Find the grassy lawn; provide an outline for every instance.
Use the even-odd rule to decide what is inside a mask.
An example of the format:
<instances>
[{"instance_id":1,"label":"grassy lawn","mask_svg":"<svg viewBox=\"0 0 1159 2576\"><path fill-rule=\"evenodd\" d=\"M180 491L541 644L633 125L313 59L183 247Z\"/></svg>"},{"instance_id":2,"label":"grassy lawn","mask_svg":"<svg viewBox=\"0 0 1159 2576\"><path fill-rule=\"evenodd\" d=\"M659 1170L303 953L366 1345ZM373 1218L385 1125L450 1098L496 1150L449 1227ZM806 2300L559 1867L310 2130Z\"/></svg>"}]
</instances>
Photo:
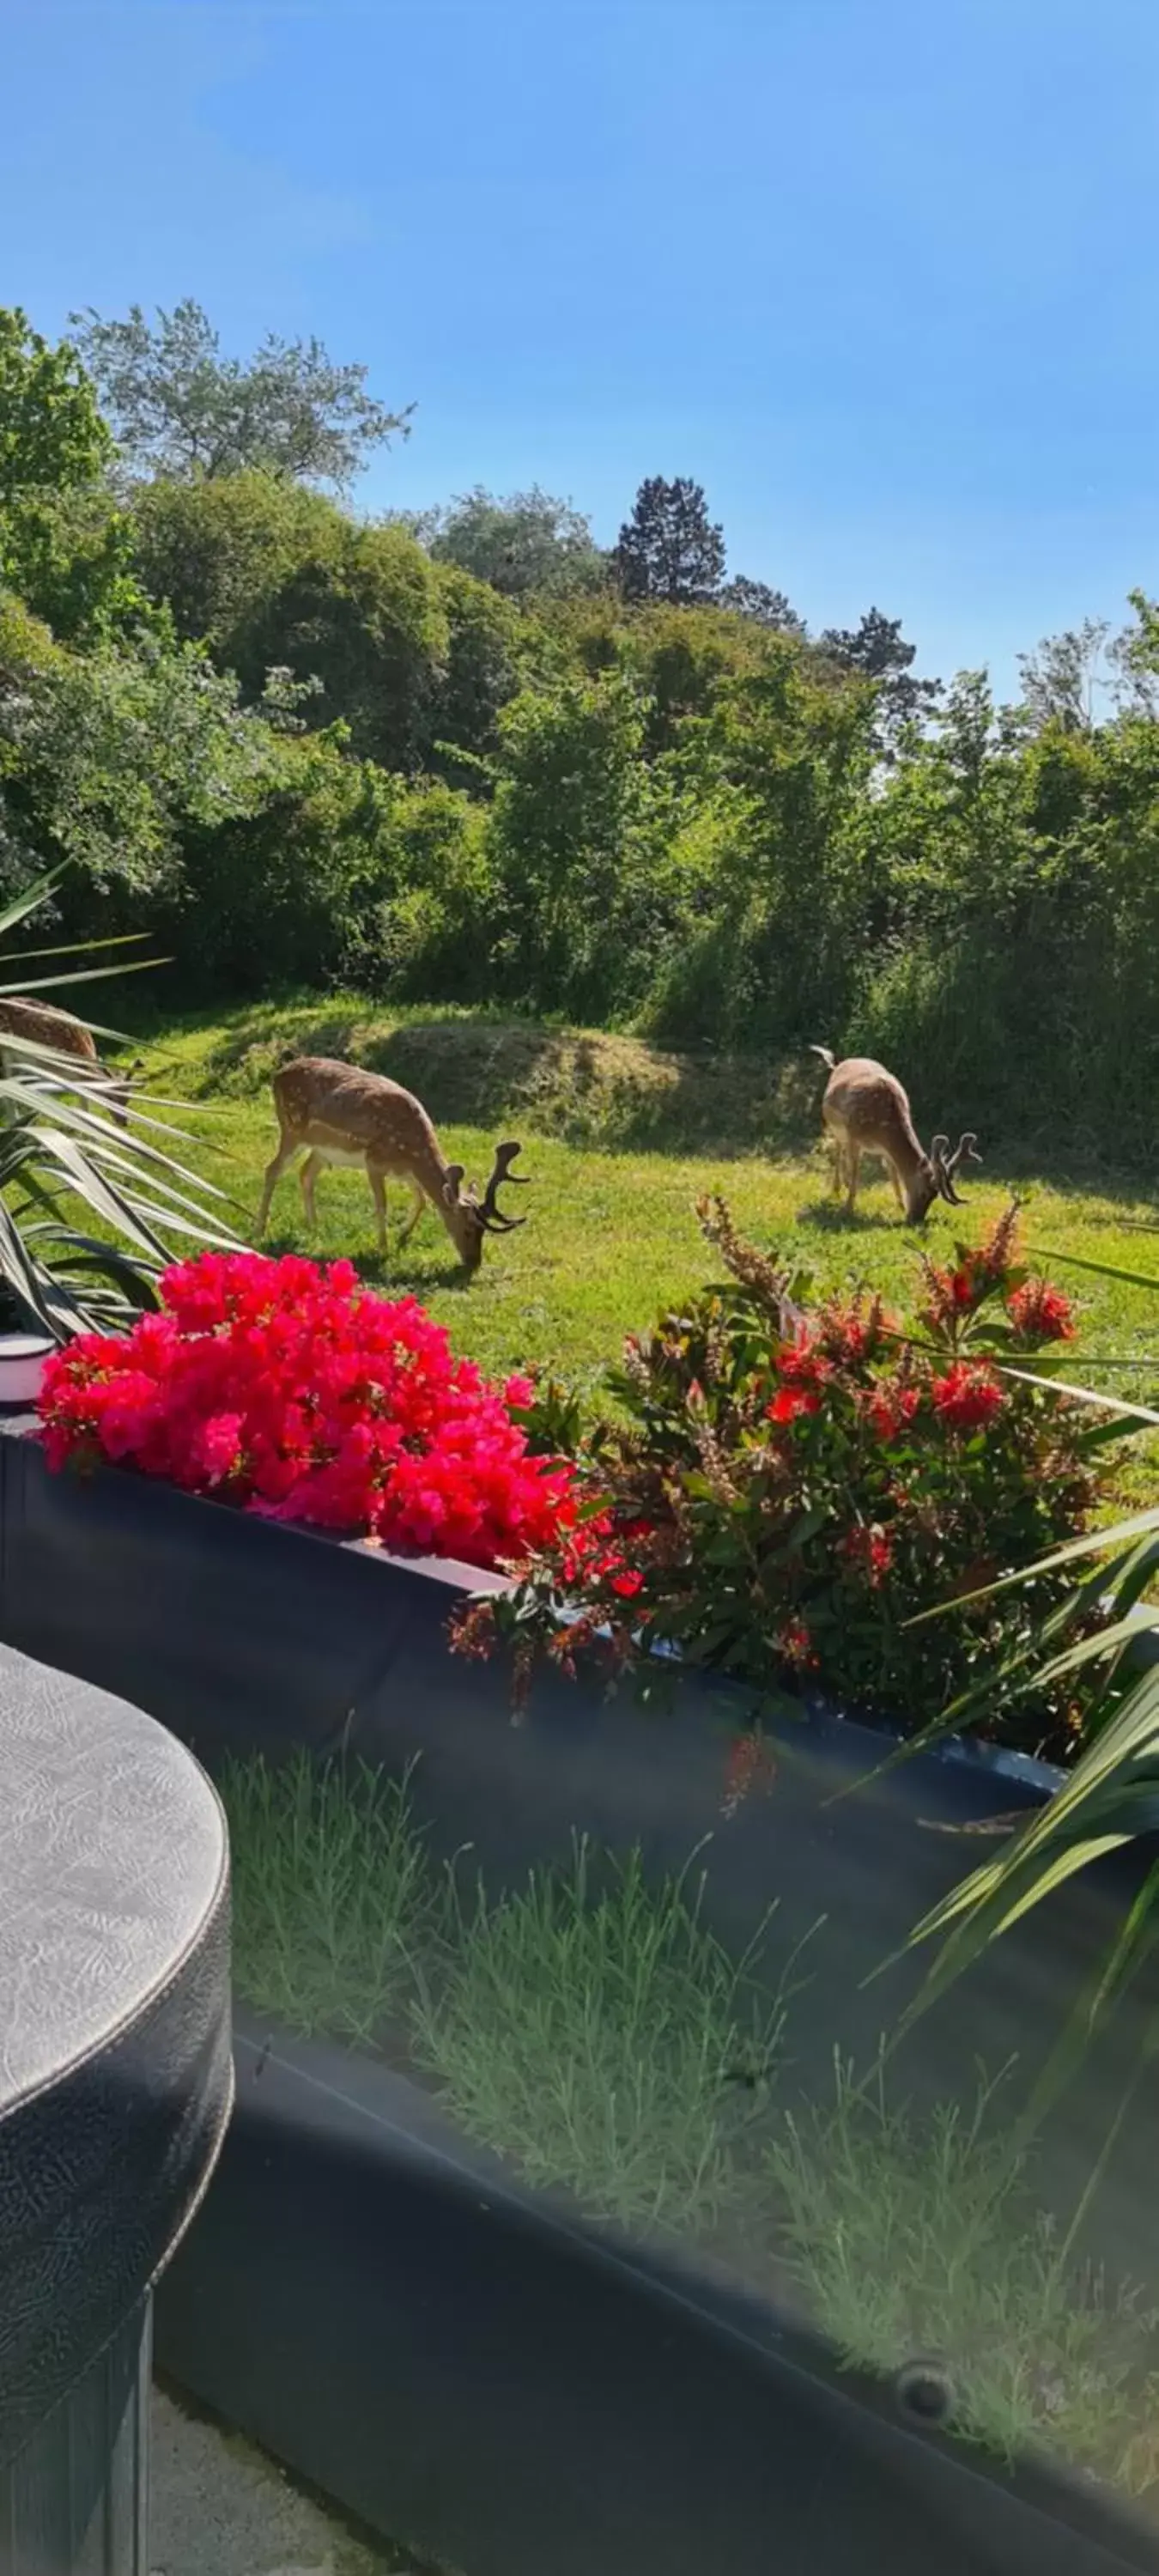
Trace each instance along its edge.
<instances>
[{"instance_id":1,"label":"grassy lawn","mask_svg":"<svg viewBox=\"0 0 1159 2576\"><path fill-rule=\"evenodd\" d=\"M919 1238L901 1224L886 1180L866 1188L852 1223L834 1208L819 1133L820 1070L809 1060L785 1069L758 1061L680 1058L635 1041L449 1011L399 1012L343 999L244 1008L227 1017L155 1023L142 1037L153 1089L195 1105L196 1160L228 1190L251 1225L276 1135L268 1079L290 1051L352 1056L414 1088L436 1121L446 1154L485 1179L495 1139L517 1134L534 1187L519 1204L531 1217L523 1231L487 1241L481 1272L465 1287L447 1234L428 1210L406 1250L378 1258L369 1190L359 1173L331 1170L318 1183L319 1231L308 1235L295 1171L275 1195L267 1247L349 1256L384 1290L415 1293L449 1329L457 1347L497 1374L521 1364L592 1383L625 1335L718 1271L695 1221L697 1193L722 1188L740 1222L759 1242L806 1258L820 1287L865 1281L905 1308L917 1287ZM1109 1176L1034 1171L1008 1146L967 1183L968 1207L959 1214L937 1205L923 1238L934 1255L946 1253L960 1231L974 1240L1018 1190L1030 1249L1159 1273L1158 1206ZM1058 1257L1047 1266L1077 1296L1082 1324L1071 1373L1152 1405L1159 1404L1159 1298L1070 1268ZM954 1123L944 1104L914 1103L920 1132ZM1119 1490L1140 1499L1153 1482L1139 1453ZM410 1202L402 1186L393 1195L400 1226Z\"/></svg>"}]
</instances>

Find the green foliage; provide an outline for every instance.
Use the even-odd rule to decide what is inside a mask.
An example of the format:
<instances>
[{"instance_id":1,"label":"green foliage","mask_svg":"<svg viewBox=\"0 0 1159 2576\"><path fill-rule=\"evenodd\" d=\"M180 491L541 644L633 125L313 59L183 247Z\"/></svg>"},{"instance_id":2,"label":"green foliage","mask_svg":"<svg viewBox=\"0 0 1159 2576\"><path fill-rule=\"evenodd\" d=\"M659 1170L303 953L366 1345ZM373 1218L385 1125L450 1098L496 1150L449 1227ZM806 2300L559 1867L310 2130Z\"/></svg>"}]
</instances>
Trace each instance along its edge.
<instances>
[{"instance_id":1,"label":"green foliage","mask_svg":"<svg viewBox=\"0 0 1159 2576\"><path fill-rule=\"evenodd\" d=\"M561 1008L582 1014L632 998L626 975L640 973L639 952L651 918L643 833L647 788L642 764L647 708L630 682L614 671L590 683L570 681L551 691L526 689L503 710L500 720L500 750L489 840L501 908L492 950L493 972L501 990L536 1008Z\"/></svg>"},{"instance_id":2,"label":"green foliage","mask_svg":"<svg viewBox=\"0 0 1159 2576\"><path fill-rule=\"evenodd\" d=\"M825 630L818 641L818 651L839 669L850 672L874 684L877 717L877 746L887 758L893 756L901 730L931 713L940 693L940 682L913 677L912 668L917 649L902 638L900 619L890 620L874 606L863 616L856 630Z\"/></svg>"},{"instance_id":3,"label":"green foliage","mask_svg":"<svg viewBox=\"0 0 1159 2576\"><path fill-rule=\"evenodd\" d=\"M438 561L458 568L501 594L517 600L530 594L571 595L597 589L606 578L605 561L592 540L589 521L568 503L544 493L539 487L499 498L478 485L445 508L413 516L408 523Z\"/></svg>"},{"instance_id":4,"label":"green foliage","mask_svg":"<svg viewBox=\"0 0 1159 2576\"><path fill-rule=\"evenodd\" d=\"M647 477L639 488L631 516L621 528L613 558L616 576L626 600L664 600L671 604L700 604L715 597L723 577L726 559L722 528L709 520L703 488L690 478Z\"/></svg>"},{"instance_id":5,"label":"green foliage","mask_svg":"<svg viewBox=\"0 0 1159 2576\"><path fill-rule=\"evenodd\" d=\"M516 610L492 588L452 564L438 565L435 593L438 609L446 624L446 644L428 708L426 758L430 766L446 770L454 782L479 789L484 780L477 766L499 747L499 711L518 692L522 626Z\"/></svg>"},{"instance_id":6,"label":"green foliage","mask_svg":"<svg viewBox=\"0 0 1159 2576\"><path fill-rule=\"evenodd\" d=\"M147 603L132 578L129 533L121 513L100 482L112 454L111 437L98 409L94 388L68 342L53 348L34 332L19 309L0 308L0 584L7 584L65 641L105 631L129 616L141 616Z\"/></svg>"},{"instance_id":7,"label":"green foliage","mask_svg":"<svg viewBox=\"0 0 1159 2576\"><path fill-rule=\"evenodd\" d=\"M350 936L346 963L373 987L407 999L437 990L458 1001L486 1000L490 982L490 953L498 895L484 813L466 794L436 782L392 783L379 837L379 895Z\"/></svg>"},{"instance_id":8,"label":"green foliage","mask_svg":"<svg viewBox=\"0 0 1159 2576\"><path fill-rule=\"evenodd\" d=\"M1085 1458L1083 1414L1022 1377L1034 1351L1071 1326L1067 1302L1014 1265L1009 1215L977 1252L960 1245L953 1269L927 1264L919 1318L906 1334L868 1297L809 1305L807 1277L746 1244L719 1199L700 1214L733 1284L695 1297L626 1344L623 1369L610 1380L621 1414L598 1425L581 1455L595 1517L585 1538L567 1535L535 1561L515 1595L473 1607L463 1630L466 1643L511 1642L520 1676L533 1646L570 1670L581 1652L632 1670L646 1695L663 1690L671 1656L774 1692L802 1674L912 1730L956 1690L981 1692L1033 1632L1033 1607L1019 1596L962 1606L952 1620L914 1625L914 1612L977 1585L1080 1528L1095 1491ZM1072 1694L1063 1676L1012 1716L999 1702L989 1719L1004 1740L1065 1754L1073 1748ZM1017 1373L1004 1383L992 1359L1022 1355ZM561 1613L578 1607L579 1622L560 1626Z\"/></svg>"},{"instance_id":9,"label":"green foliage","mask_svg":"<svg viewBox=\"0 0 1159 2576\"><path fill-rule=\"evenodd\" d=\"M54 350L31 327L21 309L0 307L0 513L6 513L18 499L91 485L100 477L111 455L111 439L99 411L94 389L73 347L66 341Z\"/></svg>"},{"instance_id":10,"label":"green foliage","mask_svg":"<svg viewBox=\"0 0 1159 2576\"><path fill-rule=\"evenodd\" d=\"M170 946L185 959L185 979L191 990L263 993L300 979L322 984L341 975L349 955L361 951L367 919L382 890L382 837L392 798L392 783L369 765L349 762L339 741L326 734L282 741L262 793L225 818L206 814L184 832L181 870L173 875L160 916Z\"/></svg>"},{"instance_id":11,"label":"green foliage","mask_svg":"<svg viewBox=\"0 0 1159 2576\"><path fill-rule=\"evenodd\" d=\"M135 486L128 502L135 561L147 593L170 608L177 634L187 641L205 641L222 667L236 665L248 621L304 561L339 550L349 523L331 500L267 470L255 468L193 482L161 478ZM270 659L282 662L286 655L275 652Z\"/></svg>"},{"instance_id":12,"label":"green foliage","mask_svg":"<svg viewBox=\"0 0 1159 2576\"><path fill-rule=\"evenodd\" d=\"M159 481L139 487L131 501L135 560L149 593L167 605L181 637L205 642L219 670L237 672L250 699L259 696L271 667L319 684L306 710L312 724L345 723L352 753L403 772L441 759L453 770L456 749L474 760L494 749L497 711L516 688L517 612L493 590L449 563L436 565L400 524L356 524L325 496L256 469L193 483ZM460 763L458 777L477 784L474 771Z\"/></svg>"},{"instance_id":13,"label":"green foliage","mask_svg":"<svg viewBox=\"0 0 1159 2576\"><path fill-rule=\"evenodd\" d=\"M742 575L732 577L718 592L718 605L762 627L804 638L806 631L805 625L783 592L763 582Z\"/></svg>"},{"instance_id":14,"label":"green foliage","mask_svg":"<svg viewBox=\"0 0 1159 2576\"><path fill-rule=\"evenodd\" d=\"M320 724L344 723L354 757L373 759L385 768L406 772L418 766L431 740L431 721L448 649L448 628L434 568L421 548L398 526L354 524L335 513L327 541L295 562L243 616L224 650L252 696L259 692L269 668L285 667L296 680L319 683L313 714Z\"/></svg>"},{"instance_id":15,"label":"green foliage","mask_svg":"<svg viewBox=\"0 0 1159 2576\"><path fill-rule=\"evenodd\" d=\"M503 1001L712 1047L784 1052L813 1040L882 1057L907 1083L921 1127L959 1120L1025 1149L1064 1134L1072 1154L1143 1162L1159 1115L1159 1045L1149 987L1159 921L1159 609L1139 590L1123 634L1089 620L1024 657L1022 704L997 708L984 673L962 673L947 691L916 675L914 648L880 609L816 638L771 584L724 576L724 542L697 484L653 476L641 488L613 559L600 553L584 515L538 488L499 497L478 486L443 509L365 523L312 485L344 483L393 419L314 343L268 343L246 362L225 358L202 309L188 300L166 315L84 320L77 347L48 347L17 311L0 312L0 572L9 637L19 602L48 633L0 679L0 890L64 849L78 853L92 883L133 889L132 923L171 937L185 888L213 884L216 926L206 947L237 991L262 892L278 887L274 833L285 825L290 845L272 942L254 947L249 989L268 990L273 956L322 979L355 971L377 990ZM361 774L366 762L396 781L395 816L434 779L491 813L486 829L433 804L419 834L383 821L385 789ZM318 769L284 757L286 712L328 744ZM108 401L131 475L109 482L111 447L84 355ZM319 838L332 804L339 850L328 859ZM445 884L420 854L443 838Z\"/></svg>"},{"instance_id":16,"label":"green foliage","mask_svg":"<svg viewBox=\"0 0 1159 2576\"><path fill-rule=\"evenodd\" d=\"M249 360L222 357L218 335L200 304L187 297L151 324L139 304L122 320L105 320L92 309L70 316L82 356L102 395L128 470L182 478L212 477L258 467L297 479L347 486L366 461L369 450L408 433L409 412L393 413L366 392L364 366L334 364L317 338L287 342L270 333Z\"/></svg>"},{"instance_id":17,"label":"green foliage","mask_svg":"<svg viewBox=\"0 0 1159 2576\"><path fill-rule=\"evenodd\" d=\"M20 883L32 868L64 857L77 862L79 874L66 888L66 919L88 931L99 917L86 890L121 887L137 897L164 900L181 881L184 832L260 805L279 767L282 746L267 722L240 709L236 684L219 676L199 650L146 632L135 641L101 640L82 653L61 647L11 596L0 595L0 860L11 881Z\"/></svg>"}]
</instances>

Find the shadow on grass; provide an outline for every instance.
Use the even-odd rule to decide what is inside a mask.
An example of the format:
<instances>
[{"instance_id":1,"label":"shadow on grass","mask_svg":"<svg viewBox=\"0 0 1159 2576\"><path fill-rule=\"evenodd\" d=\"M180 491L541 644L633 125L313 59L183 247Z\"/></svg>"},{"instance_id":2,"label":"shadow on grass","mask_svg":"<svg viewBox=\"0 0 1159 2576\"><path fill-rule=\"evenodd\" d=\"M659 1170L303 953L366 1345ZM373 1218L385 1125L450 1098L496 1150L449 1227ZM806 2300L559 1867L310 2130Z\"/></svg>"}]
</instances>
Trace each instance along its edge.
<instances>
[{"instance_id":1,"label":"shadow on grass","mask_svg":"<svg viewBox=\"0 0 1159 2576\"><path fill-rule=\"evenodd\" d=\"M437 1124L480 1128L494 1136L526 1129L561 1143L613 1155L646 1153L702 1160L799 1157L819 1142L822 1070L805 1050L766 1055L671 1049L620 1033L577 1030L503 1013L454 1007L416 1010L341 997L297 996L244 1006L223 1025L220 1009L157 1023L148 1036L161 1062L174 1035L211 1033L210 1050L198 1066L194 1099L260 1097L280 1064L303 1052L360 1063L415 1092ZM1132 1162L1119 1143L1104 1157L1095 1138L1024 1104L1000 1115L996 1103L988 1115L977 1112L988 1181L1013 1190L1034 1182L1073 1196L1098 1194L1153 1204L1153 1165ZM922 1099L921 1130L955 1123L942 1116L937 1099Z\"/></svg>"},{"instance_id":2,"label":"shadow on grass","mask_svg":"<svg viewBox=\"0 0 1159 2576\"><path fill-rule=\"evenodd\" d=\"M812 1064L665 1050L622 1034L568 1030L526 1020L449 1010L405 1017L348 1002L308 1004L296 1001L281 1008L263 1003L232 1019L201 1067L197 1097L261 1093L281 1065L295 1054L327 1055L364 1065L415 1092L437 1124L476 1126L497 1134L521 1123L566 1143L614 1153L654 1152L692 1157L800 1153L816 1141L818 1085Z\"/></svg>"},{"instance_id":3,"label":"shadow on grass","mask_svg":"<svg viewBox=\"0 0 1159 2576\"><path fill-rule=\"evenodd\" d=\"M827 1235L857 1236L899 1231L908 1234L911 1240L920 1240L920 1229L907 1227L901 1212L894 1208L888 1213L869 1213L859 1208L849 1211L844 1204L828 1196L803 1203L796 1213L796 1221Z\"/></svg>"}]
</instances>

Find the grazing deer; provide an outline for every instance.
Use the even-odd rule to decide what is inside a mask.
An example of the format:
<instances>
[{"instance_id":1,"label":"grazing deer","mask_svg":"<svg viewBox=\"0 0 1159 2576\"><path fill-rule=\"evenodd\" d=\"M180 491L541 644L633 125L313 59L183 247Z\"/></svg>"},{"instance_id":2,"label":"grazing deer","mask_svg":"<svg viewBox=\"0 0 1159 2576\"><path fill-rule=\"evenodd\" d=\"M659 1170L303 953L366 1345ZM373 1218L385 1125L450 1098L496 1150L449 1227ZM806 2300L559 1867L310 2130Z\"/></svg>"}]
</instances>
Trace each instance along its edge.
<instances>
[{"instance_id":1,"label":"grazing deer","mask_svg":"<svg viewBox=\"0 0 1159 2576\"><path fill-rule=\"evenodd\" d=\"M108 1106L116 1124L126 1128L132 1077L112 1077L102 1066L92 1032L72 1014L56 1006L20 997L1 997L0 1002L0 1042L6 1033L62 1056L69 1056L88 1069L83 1079L97 1090L99 1103ZM0 1059L6 1074L16 1060L0 1045ZM23 1064L35 1066L37 1058L23 1057ZM47 1069L60 1073L59 1065ZM141 1068L139 1059L132 1072Z\"/></svg>"},{"instance_id":2,"label":"grazing deer","mask_svg":"<svg viewBox=\"0 0 1159 2576\"><path fill-rule=\"evenodd\" d=\"M303 1057L286 1064L273 1076L272 1093L280 1131L278 1148L267 1169L256 1230L264 1231L277 1179L301 1151L309 1149L300 1177L308 1223L316 1222L314 1187L319 1170L326 1164L360 1167L366 1172L375 1206L380 1250L386 1251L385 1179L406 1178L411 1184L415 1206L399 1240L405 1244L428 1200L441 1218L467 1270L478 1268L485 1232L507 1232L527 1221L503 1215L496 1206L497 1190L508 1180L525 1185L509 1168L521 1148L517 1142L500 1143L482 1200L463 1190L464 1167L445 1161L429 1116L415 1096L389 1078L341 1061Z\"/></svg>"},{"instance_id":3,"label":"grazing deer","mask_svg":"<svg viewBox=\"0 0 1159 2576\"><path fill-rule=\"evenodd\" d=\"M916 1135L907 1094L899 1080L873 1059L851 1058L838 1064L829 1048L812 1046L830 1074L822 1105L822 1116L835 1148L835 1188L847 1187L847 1210L854 1210L862 1153L878 1153L887 1163L896 1197L909 1223L923 1223L935 1196L955 1206L963 1204L954 1181L963 1159L980 1163L975 1134L965 1132L952 1155L947 1136L934 1136L928 1156Z\"/></svg>"}]
</instances>

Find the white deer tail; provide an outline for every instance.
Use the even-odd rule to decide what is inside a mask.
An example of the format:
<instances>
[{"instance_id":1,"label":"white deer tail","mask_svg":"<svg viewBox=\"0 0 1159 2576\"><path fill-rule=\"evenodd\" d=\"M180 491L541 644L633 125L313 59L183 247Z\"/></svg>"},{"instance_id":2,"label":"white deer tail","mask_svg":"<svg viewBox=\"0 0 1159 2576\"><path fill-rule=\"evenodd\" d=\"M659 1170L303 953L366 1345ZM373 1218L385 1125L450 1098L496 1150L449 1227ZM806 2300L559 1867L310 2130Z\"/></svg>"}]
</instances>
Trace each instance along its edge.
<instances>
[{"instance_id":1,"label":"white deer tail","mask_svg":"<svg viewBox=\"0 0 1159 2576\"><path fill-rule=\"evenodd\" d=\"M822 1045L811 1044L809 1050L818 1057L829 1072L833 1072L836 1068L836 1060L832 1052L829 1048Z\"/></svg>"}]
</instances>

